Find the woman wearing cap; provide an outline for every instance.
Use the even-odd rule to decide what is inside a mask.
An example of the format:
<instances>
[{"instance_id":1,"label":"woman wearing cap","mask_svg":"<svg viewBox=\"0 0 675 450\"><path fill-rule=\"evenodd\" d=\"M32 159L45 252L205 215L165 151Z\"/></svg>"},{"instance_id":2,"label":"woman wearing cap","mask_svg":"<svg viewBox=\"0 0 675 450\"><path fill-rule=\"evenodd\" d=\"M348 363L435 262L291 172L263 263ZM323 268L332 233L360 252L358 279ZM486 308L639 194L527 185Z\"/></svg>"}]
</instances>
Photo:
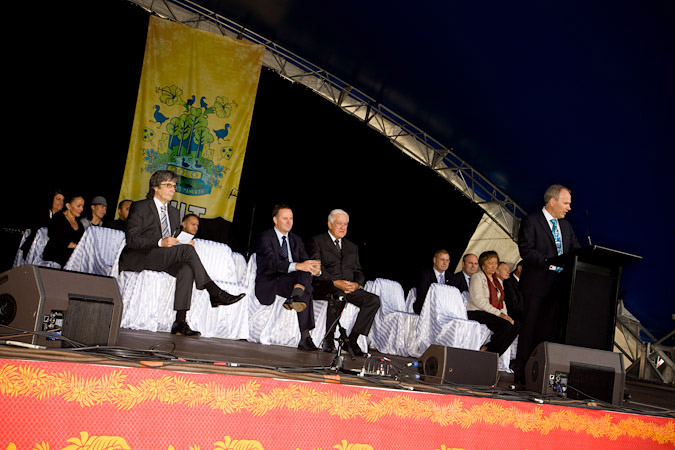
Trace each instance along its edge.
<instances>
[{"instance_id":1,"label":"woman wearing cap","mask_svg":"<svg viewBox=\"0 0 675 450\"><path fill-rule=\"evenodd\" d=\"M79 218L84 207L84 199L78 195L74 195L69 198L65 204L65 209L55 214L48 227L48 232L49 240L46 245L43 254L43 260L57 262L62 267L65 265L84 232L84 228Z\"/></svg>"},{"instance_id":2,"label":"woman wearing cap","mask_svg":"<svg viewBox=\"0 0 675 450\"><path fill-rule=\"evenodd\" d=\"M85 218L81 219L81 222L86 230L89 226L103 226L103 219L107 212L107 202L105 198L101 196L97 196L92 199L91 205L91 219Z\"/></svg>"}]
</instances>

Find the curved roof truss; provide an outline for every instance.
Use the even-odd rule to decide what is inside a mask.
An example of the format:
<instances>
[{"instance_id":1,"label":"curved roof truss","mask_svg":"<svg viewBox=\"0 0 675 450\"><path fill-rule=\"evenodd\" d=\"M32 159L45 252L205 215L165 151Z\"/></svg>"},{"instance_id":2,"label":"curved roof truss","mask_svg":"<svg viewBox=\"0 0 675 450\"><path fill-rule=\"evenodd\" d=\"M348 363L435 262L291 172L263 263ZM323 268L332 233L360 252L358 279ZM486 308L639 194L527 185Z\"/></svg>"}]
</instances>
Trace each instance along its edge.
<instances>
[{"instance_id":1,"label":"curved roof truss","mask_svg":"<svg viewBox=\"0 0 675 450\"><path fill-rule=\"evenodd\" d=\"M300 83L339 107L345 112L359 119L383 135L395 146L412 158L435 172L480 207L511 239L516 240L520 218L525 215L524 210L499 188L469 164L444 145L419 128L355 87L270 40L251 31L218 13L209 10L190 0L129 0L150 12L185 25L264 46L266 50L262 64L292 82Z\"/></svg>"}]
</instances>

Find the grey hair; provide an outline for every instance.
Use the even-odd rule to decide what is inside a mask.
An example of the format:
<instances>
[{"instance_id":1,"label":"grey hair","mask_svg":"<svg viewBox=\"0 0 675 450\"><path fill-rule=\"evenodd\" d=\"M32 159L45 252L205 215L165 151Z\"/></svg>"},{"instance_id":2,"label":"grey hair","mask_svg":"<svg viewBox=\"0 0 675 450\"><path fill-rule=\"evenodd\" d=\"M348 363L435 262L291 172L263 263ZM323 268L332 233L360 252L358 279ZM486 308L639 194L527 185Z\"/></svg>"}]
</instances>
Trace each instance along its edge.
<instances>
[{"instance_id":1,"label":"grey hair","mask_svg":"<svg viewBox=\"0 0 675 450\"><path fill-rule=\"evenodd\" d=\"M564 186L559 184L555 184L546 189L544 196L544 204L548 204L549 200L553 198L558 199L561 191L566 189L571 195L571 190Z\"/></svg>"},{"instance_id":2,"label":"grey hair","mask_svg":"<svg viewBox=\"0 0 675 450\"><path fill-rule=\"evenodd\" d=\"M345 211L341 209L334 209L329 213L328 218L328 222L332 224L337 216L337 215L344 214L347 218L347 222L349 222L349 214Z\"/></svg>"}]
</instances>

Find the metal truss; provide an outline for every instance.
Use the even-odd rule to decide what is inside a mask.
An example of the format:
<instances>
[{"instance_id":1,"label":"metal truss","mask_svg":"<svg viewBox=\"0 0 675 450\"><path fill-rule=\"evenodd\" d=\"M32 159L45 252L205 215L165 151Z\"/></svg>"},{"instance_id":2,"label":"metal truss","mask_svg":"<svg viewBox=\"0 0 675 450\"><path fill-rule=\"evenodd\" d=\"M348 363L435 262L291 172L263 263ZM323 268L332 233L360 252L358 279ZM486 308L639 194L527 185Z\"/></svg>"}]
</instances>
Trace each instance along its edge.
<instances>
[{"instance_id":1,"label":"metal truss","mask_svg":"<svg viewBox=\"0 0 675 450\"><path fill-rule=\"evenodd\" d=\"M673 386L675 382L675 347L663 344L675 335L674 329L658 340L635 318L631 315L619 314L616 323L619 334L625 339L621 343L616 335L614 345L628 360L630 364L626 369L626 374L639 380L656 382ZM621 312L624 308L621 301L619 311Z\"/></svg>"},{"instance_id":2,"label":"metal truss","mask_svg":"<svg viewBox=\"0 0 675 450\"><path fill-rule=\"evenodd\" d=\"M396 147L443 178L481 208L511 239L516 240L520 220L525 214L524 210L498 187L460 157L422 130L353 86L288 50L217 13L209 10L190 0L128 0L159 16L185 25L264 46L266 51L263 60L263 65L290 81L299 83L338 106L345 112L359 119L386 137Z\"/></svg>"}]
</instances>

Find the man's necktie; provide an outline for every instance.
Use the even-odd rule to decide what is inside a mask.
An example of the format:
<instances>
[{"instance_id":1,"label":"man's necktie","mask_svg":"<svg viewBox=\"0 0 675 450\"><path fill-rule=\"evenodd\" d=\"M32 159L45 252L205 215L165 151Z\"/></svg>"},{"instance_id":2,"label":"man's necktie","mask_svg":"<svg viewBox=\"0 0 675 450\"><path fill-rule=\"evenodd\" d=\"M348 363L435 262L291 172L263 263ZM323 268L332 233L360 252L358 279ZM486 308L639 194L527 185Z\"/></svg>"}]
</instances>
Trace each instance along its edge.
<instances>
[{"instance_id":1,"label":"man's necktie","mask_svg":"<svg viewBox=\"0 0 675 450\"><path fill-rule=\"evenodd\" d=\"M161 225L162 229L162 237L165 238L170 236L171 234L169 226L168 218L167 213L167 206L163 204L162 209Z\"/></svg>"},{"instance_id":2,"label":"man's necktie","mask_svg":"<svg viewBox=\"0 0 675 450\"><path fill-rule=\"evenodd\" d=\"M341 252L340 240L339 239L335 239L334 244L335 242L336 249L337 247L338 252Z\"/></svg>"},{"instance_id":3,"label":"man's necktie","mask_svg":"<svg viewBox=\"0 0 675 450\"><path fill-rule=\"evenodd\" d=\"M438 281L440 284L444 284L444 275L442 272L438 277Z\"/></svg>"},{"instance_id":4,"label":"man's necktie","mask_svg":"<svg viewBox=\"0 0 675 450\"><path fill-rule=\"evenodd\" d=\"M552 224L552 231L557 250L558 255L561 255L563 252L561 236L558 226L558 222L557 219L551 219L550 221Z\"/></svg>"},{"instance_id":5,"label":"man's necktie","mask_svg":"<svg viewBox=\"0 0 675 450\"><path fill-rule=\"evenodd\" d=\"M282 256L286 259L288 259L288 250L286 236L282 236L282 241L281 246Z\"/></svg>"}]
</instances>

